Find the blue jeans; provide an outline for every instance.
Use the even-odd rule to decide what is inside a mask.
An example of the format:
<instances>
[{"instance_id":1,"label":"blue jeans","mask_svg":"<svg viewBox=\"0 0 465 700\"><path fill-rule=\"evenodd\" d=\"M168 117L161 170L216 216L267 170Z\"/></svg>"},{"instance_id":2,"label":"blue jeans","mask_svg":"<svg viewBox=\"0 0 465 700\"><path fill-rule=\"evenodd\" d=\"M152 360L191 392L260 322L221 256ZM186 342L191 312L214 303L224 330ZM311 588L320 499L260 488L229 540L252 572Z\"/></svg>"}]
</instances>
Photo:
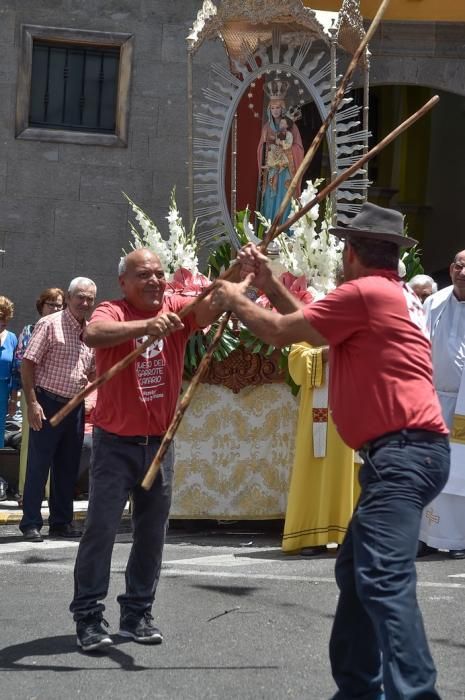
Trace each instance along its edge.
<instances>
[{"instance_id":1,"label":"blue jeans","mask_svg":"<svg viewBox=\"0 0 465 700\"><path fill-rule=\"evenodd\" d=\"M362 453L364 463L360 471L361 495L337 558L335 572L340 594L330 641L330 656L333 676L339 689L333 700L378 700L384 691L386 700L436 700L440 697L435 689L436 671L429 649L416 596L416 575L415 562L422 509L442 490L448 478L450 459L449 443L445 437L433 442L409 439L408 431L402 431L385 444Z\"/></svg>"},{"instance_id":2,"label":"blue jeans","mask_svg":"<svg viewBox=\"0 0 465 700\"><path fill-rule=\"evenodd\" d=\"M54 429L48 420L62 408L63 404L38 391L37 398L47 418L39 431L29 430L29 436L27 466L23 497L23 516L19 526L23 532L29 528L34 527L41 529L43 525L41 507L49 472L51 473L48 523L50 527L59 527L71 523L74 515L73 511L74 491L77 479L84 431L84 408L82 404L75 409Z\"/></svg>"},{"instance_id":3,"label":"blue jeans","mask_svg":"<svg viewBox=\"0 0 465 700\"><path fill-rule=\"evenodd\" d=\"M142 613L151 609L160 574L165 535L171 501L174 453L173 443L164 458L159 472L151 489L146 492L140 484L160 445L161 439L146 446L129 443L98 428L94 428L92 455L89 477L89 502L84 534L80 542L74 573L74 597L70 607L76 621L94 613L101 614L105 607L102 601L108 593L113 545L127 499L132 493L133 505L132 513L133 541L125 573L126 591L117 598L123 612Z\"/></svg>"}]
</instances>

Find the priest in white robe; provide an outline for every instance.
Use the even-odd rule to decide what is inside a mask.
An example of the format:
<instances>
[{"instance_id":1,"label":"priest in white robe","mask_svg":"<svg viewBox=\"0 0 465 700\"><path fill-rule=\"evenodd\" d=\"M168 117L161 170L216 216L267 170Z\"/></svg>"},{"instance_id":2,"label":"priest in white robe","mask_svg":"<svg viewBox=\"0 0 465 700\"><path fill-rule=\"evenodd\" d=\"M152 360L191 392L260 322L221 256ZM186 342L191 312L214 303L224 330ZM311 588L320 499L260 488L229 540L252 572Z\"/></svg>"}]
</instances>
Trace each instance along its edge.
<instances>
[{"instance_id":1,"label":"priest in white robe","mask_svg":"<svg viewBox=\"0 0 465 700\"><path fill-rule=\"evenodd\" d=\"M445 422L451 432L451 464L450 477L441 494L426 507L422 515L418 556L422 556L436 549L449 550L450 557L454 559L465 559L465 356L465 250L458 253L450 267L452 285L430 296L424 304L432 345L433 374L434 382L440 401Z\"/></svg>"}]
</instances>

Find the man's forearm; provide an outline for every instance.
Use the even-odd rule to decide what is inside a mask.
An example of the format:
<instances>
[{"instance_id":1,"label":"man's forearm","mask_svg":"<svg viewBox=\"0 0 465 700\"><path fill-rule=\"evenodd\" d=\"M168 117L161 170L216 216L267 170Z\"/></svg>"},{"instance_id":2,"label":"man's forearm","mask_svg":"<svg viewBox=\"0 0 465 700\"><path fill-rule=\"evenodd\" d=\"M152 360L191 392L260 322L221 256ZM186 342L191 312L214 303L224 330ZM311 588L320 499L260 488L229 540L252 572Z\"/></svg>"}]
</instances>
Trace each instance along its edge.
<instances>
[{"instance_id":1,"label":"man's forearm","mask_svg":"<svg viewBox=\"0 0 465 700\"><path fill-rule=\"evenodd\" d=\"M84 332L84 340L87 345L92 348L105 347L112 347L122 343L142 336L147 335L147 320L143 320L121 322L113 321L97 321L88 325Z\"/></svg>"},{"instance_id":2,"label":"man's forearm","mask_svg":"<svg viewBox=\"0 0 465 700\"><path fill-rule=\"evenodd\" d=\"M300 308L284 315L264 309L250 301L245 295L236 293L230 300L228 306L252 332L265 342L276 347L283 347L293 343L305 341L316 347L327 345L327 340L312 326L305 319Z\"/></svg>"},{"instance_id":3,"label":"man's forearm","mask_svg":"<svg viewBox=\"0 0 465 700\"><path fill-rule=\"evenodd\" d=\"M287 314L292 313L302 308L303 304L293 296L289 290L273 275L270 279L269 283L264 291L274 308L275 308L282 314Z\"/></svg>"},{"instance_id":4,"label":"man's forearm","mask_svg":"<svg viewBox=\"0 0 465 700\"><path fill-rule=\"evenodd\" d=\"M244 295L237 295L232 302L232 309L239 318L255 335L268 344L279 347L279 346L287 344L287 340L283 340L282 331L282 321L283 317L279 314L263 308L253 303Z\"/></svg>"}]
</instances>

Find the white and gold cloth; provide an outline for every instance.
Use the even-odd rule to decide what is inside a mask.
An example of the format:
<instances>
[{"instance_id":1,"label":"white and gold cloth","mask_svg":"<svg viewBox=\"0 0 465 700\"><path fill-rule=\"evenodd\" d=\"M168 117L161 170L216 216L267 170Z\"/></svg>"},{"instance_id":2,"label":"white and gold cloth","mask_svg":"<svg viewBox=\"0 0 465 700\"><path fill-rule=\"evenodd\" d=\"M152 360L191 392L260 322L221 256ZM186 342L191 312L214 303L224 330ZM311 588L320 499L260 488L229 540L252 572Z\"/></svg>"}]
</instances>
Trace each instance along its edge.
<instances>
[{"instance_id":1,"label":"white and gold cloth","mask_svg":"<svg viewBox=\"0 0 465 700\"><path fill-rule=\"evenodd\" d=\"M224 386L200 384L191 405L186 413L176 437L176 452L173 500L170 517L174 519L266 519L283 518L285 514L289 480L293 462L298 403L287 384L277 383L248 387L235 394Z\"/></svg>"}]
</instances>

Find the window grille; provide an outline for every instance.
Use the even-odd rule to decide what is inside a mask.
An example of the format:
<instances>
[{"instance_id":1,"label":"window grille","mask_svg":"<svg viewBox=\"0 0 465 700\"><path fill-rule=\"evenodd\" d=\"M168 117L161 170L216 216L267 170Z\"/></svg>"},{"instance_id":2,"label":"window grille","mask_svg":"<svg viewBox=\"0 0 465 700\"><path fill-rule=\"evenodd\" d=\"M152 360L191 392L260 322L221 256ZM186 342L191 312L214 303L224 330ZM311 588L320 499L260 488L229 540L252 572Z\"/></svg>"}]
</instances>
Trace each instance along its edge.
<instances>
[{"instance_id":1,"label":"window grille","mask_svg":"<svg viewBox=\"0 0 465 700\"><path fill-rule=\"evenodd\" d=\"M101 47L40 41L34 40L33 44L29 126L52 129L61 129L107 133L115 133L118 78L120 51L119 47Z\"/></svg>"}]
</instances>

